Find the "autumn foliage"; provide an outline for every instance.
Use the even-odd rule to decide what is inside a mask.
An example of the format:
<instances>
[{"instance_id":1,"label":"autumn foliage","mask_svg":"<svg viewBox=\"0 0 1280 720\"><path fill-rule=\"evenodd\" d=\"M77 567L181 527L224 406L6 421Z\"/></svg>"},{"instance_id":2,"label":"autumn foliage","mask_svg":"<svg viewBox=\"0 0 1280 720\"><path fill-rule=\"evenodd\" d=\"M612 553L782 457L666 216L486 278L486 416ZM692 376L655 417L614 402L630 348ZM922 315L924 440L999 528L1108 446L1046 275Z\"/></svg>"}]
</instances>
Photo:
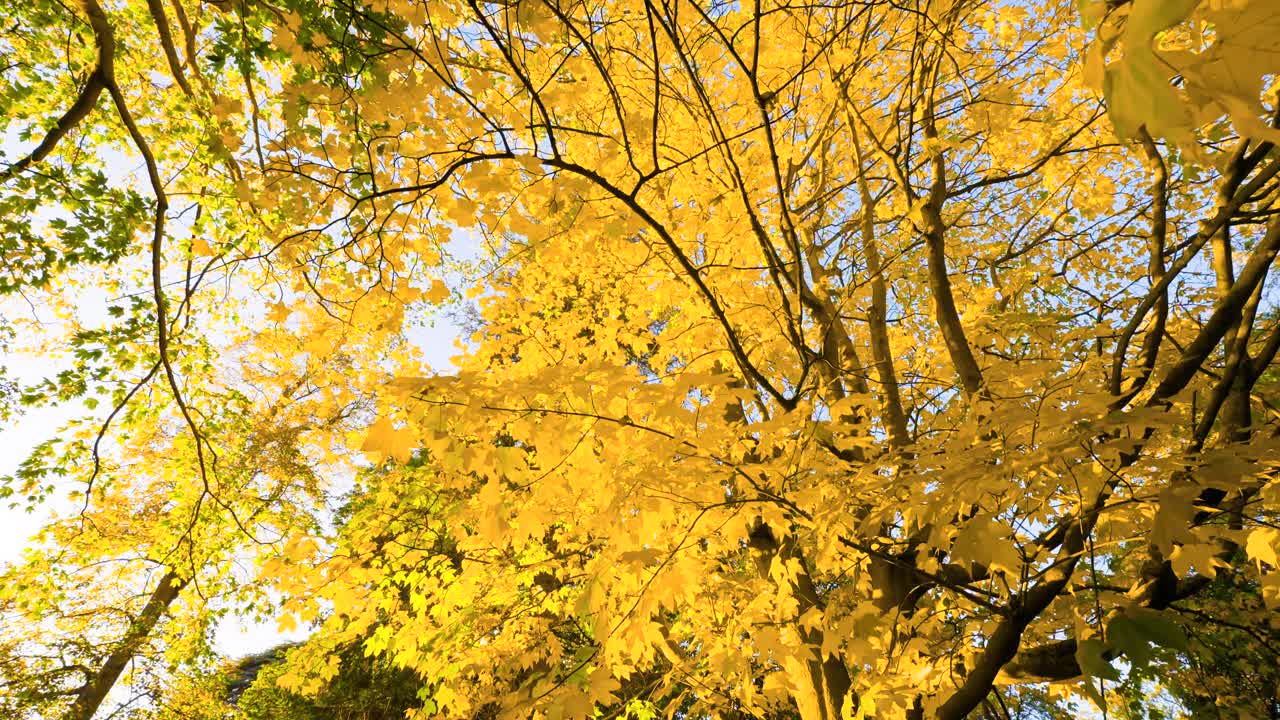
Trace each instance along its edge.
<instances>
[{"instance_id":1,"label":"autumn foliage","mask_svg":"<svg viewBox=\"0 0 1280 720\"><path fill-rule=\"evenodd\" d=\"M1280 10L1272 0L709 2L705 0L266 0L28 1L0 7L0 98L6 126L0 170L0 338L8 351L47 359L46 378L0 377L0 417L17 424L26 407L66 404L83 410L0 483L5 502L52 516L20 561L0 568L0 714L12 718L371 717L372 708L423 718L993 718L1072 717L1092 703L1122 717L1275 717L1280 710L1280 377L1280 308L1272 287L1280 238ZM215 629L237 614L308 636L234 705L216 678ZM465 329L451 365L426 325L448 318Z\"/></svg>"}]
</instances>

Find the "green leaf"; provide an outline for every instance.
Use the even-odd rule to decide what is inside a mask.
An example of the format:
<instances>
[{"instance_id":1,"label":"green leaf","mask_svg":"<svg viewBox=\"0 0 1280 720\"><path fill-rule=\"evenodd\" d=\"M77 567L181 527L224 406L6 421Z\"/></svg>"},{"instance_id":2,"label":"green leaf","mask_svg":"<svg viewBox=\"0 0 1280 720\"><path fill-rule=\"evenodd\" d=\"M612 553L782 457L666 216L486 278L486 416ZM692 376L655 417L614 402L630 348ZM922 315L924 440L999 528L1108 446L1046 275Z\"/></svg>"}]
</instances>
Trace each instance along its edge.
<instances>
[{"instance_id":1,"label":"green leaf","mask_svg":"<svg viewBox=\"0 0 1280 720\"><path fill-rule=\"evenodd\" d=\"M1144 638L1157 645L1185 652L1188 648L1188 640L1184 629L1177 623L1172 620L1163 612L1146 608L1134 608L1126 612L1132 622Z\"/></svg>"},{"instance_id":2,"label":"green leaf","mask_svg":"<svg viewBox=\"0 0 1280 720\"><path fill-rule=\"evenodd\" d=\"M1082 684L1086 695L1093 700L1100 709L1105 706L1105 700L1100 690L1089 678L1086 678Z\"/></svg>"},{"instance_id":3,"label":"green leaf","mask_svg":"<svg viewBox=\"0 0 1280 720\"><path fill-rule=\"evenodd\" d=\"M1075 657L1082 671L1086 676L1119 681L1121 676L1118 670L1110 664L1104 656L1106 646L1100 638L1090 638L1077 643Z\"/></svg>"},{"instance_id":4,"label":"green leaf","mask_svg":"<svg viewBox=\"0 0 1280 720\"><path fill-rule=\"evenodd\" d=\"M1115 618L1108 624L1107 631L1108 639L1113 647L1124 655L1129 662L1136 668L1141 668L1147 665L1152 655L1152 644L1143 629L1130 617L1122 615Z\"/></svg>"}]
</instances>

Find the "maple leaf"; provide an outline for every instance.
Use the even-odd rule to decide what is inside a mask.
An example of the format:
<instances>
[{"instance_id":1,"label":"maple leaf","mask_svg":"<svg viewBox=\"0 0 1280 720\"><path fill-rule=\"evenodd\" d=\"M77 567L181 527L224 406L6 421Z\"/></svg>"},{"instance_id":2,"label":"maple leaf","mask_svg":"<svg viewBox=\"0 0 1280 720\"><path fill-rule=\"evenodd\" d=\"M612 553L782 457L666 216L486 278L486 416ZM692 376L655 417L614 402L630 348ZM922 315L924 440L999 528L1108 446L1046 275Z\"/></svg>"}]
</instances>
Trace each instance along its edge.
<instances>
[{"instance_id":1,"label":"maple leaf","mask_svg":"<svg viewBox=\"0 0 1280 720\"><path fill-rule=\"evenodd\" d=\"M272 322L281 323L285 322L291 314L291 310L283 302L277 302L271 306L267 316Z\"/></svg>"},{"instance_id":2,"label":"maple leaf","mask_svg":"<svg viewBox=\"0 0 1280 720\"><path fill-rule=\"evenodd\" d=\"M1279 665L1270 611L1277 603L1280 315L1270 297L1280 253L1280 164L1273 81L1280 69L1280 16L1270 0L1091 0L1063 3L601 3L235 3L35 1L7 6L0 187L0 418L53 409L74 415L0 480L0 498L48 521L20 558L0 568L0 716L90 719L120 684L146 677L157 720L226 715L229 696L247 717L299 706L337 715L735 717L1069 716L1065 695L1110 702L1118 678L1131 701L1157 686L1195 714L1267 715ZM232 613L310 634L235 693L212 667L211 628Z\"/></svg>"},{"instance_id":3,"label":"maple leaf","mask_svg":"<svg viewBox=\"0 0 1280 720\"><path fill-rule=\"evenodd\" d=\"M417 443L417 436L412 430L404 426L398 427L385 417L377 420L369 427L364 441L361 446L361 450L394 459L400 463L408 462L412 456Z\"/></svg>"},{"instance_id":4,"label":"maple leaf","mask_svg":"<svg viewBox=\"0 0 1280 720\"><path fill-rule=\"evenodd\" d=\"M1245 545L1246 554L1260 566L1265 563L1271 567L1273 572L1280 568L1280 562L1277 558L1277 549L1280 545L1280 531L1275 528L1257 528L1250 532Z\"/></svg>"}]
</instances>

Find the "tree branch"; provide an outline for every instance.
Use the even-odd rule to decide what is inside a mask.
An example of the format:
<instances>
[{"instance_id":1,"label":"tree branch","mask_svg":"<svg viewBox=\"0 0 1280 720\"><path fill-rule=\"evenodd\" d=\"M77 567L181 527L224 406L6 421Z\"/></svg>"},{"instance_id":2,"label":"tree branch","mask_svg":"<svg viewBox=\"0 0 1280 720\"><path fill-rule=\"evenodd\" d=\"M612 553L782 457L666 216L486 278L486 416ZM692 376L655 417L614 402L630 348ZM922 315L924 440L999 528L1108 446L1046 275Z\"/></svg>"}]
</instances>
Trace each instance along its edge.
<instances>
[{"instance_id":1,"label":"tree branch","mask_svg":"<svg viewBox=\"0 0 1280 720\"><path fill-rule=\"evenodd\" d=\"M187 580L179 577L175 570L169 570L161 579L141 612L98 670L92 674L88 681L77 690L75 699L71 707L64 716L65 720L91 720L108 693L115 684L127 665L135 656L186 584Z\"/></svg>"},{"instance_id":2,"label":"tree branch","mask_svg":"<svg viewBox=\"0 0 1280 720\"><path fill-rule=\"evenodd\" d=\"M107 88L107 79L114 76L115 41L111 27L96 0L83 0L82 7L88 17L97 50L96 64L74 102L55 124L31 153L0 171L0 183L6 182L33 164L41 161L49 155L63 138L92 112L103 90Z\"/></svg>"}]
</instances>

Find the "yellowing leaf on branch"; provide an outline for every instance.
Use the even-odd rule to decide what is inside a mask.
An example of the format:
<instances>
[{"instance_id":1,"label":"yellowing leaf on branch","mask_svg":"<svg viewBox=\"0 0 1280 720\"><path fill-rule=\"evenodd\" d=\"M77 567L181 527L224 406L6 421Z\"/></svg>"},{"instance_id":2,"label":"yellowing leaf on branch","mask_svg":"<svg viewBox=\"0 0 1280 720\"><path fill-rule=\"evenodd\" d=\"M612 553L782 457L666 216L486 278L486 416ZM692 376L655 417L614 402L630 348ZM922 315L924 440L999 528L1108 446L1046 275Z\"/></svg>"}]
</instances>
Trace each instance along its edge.
<instances>
[{"instance_id":1,"label":"yellowing leaf on branch","mask_svg":"<svg viewBox=\"0 0 1280 720\"><path fill-rule=\"evenodd\" d=\"M1245 551L1249 558L1259 564L1260 568L1264 564L1269 565L1273 571L1280 569L1280 561L1277 557L1277 552L1280 547L1280 530L1268 527L1260 527L1251 531L1245 544Z\"/></svg>"},{"instance_id":2,"label":"yellowing leaf on branch","mask_svg":"<svg viewBox=\"0 0 1280 720\"><path fill-rule=\"evenodd\" d=\"M406 426L398 427L387 418L383 417L378 419L369 427L361 449L366 452L374 453L380 456L392 458L399 462L404 463L409 461L417 444L416 434Z\"/></svg>"}]
</instances>

